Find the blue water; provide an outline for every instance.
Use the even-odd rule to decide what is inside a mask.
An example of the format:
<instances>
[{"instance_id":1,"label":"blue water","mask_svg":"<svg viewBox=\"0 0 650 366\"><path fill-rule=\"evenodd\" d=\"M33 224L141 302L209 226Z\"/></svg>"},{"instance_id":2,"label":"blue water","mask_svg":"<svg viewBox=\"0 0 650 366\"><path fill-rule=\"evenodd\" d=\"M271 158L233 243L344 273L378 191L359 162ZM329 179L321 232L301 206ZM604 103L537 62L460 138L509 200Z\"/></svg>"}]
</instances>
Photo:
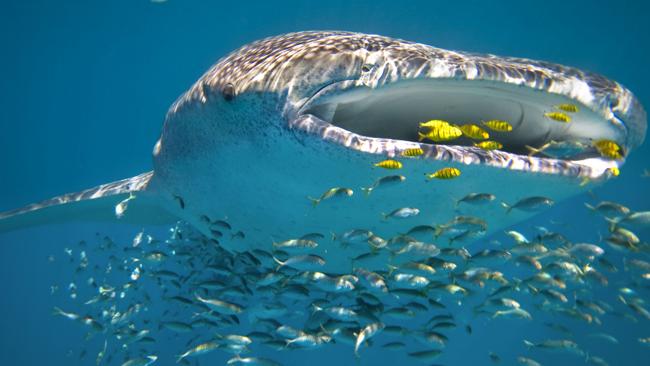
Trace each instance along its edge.
<instances>
[{"instance_id":1,"label":"blue water","mask_svg":"<svg viewBox=\"0 0 650 366\"><path fill-rule=\"evenodd\" d=\"M631 89L646 107L650 104L650 47L649 6L640 1L478 1L448 2L330 1L326 3L253 1L220 3L194 0L172 0L158 5L145 0L89 1L31 1L3 0L0 4L0 68L2 76L0 87L0 212L36 201L151 170L151 153L168 106L218 58L245 43L268 36L299 30L332 29L373 33L415 41L445 48L553 61L604 74ZM24 230L0 236L0 365L92 365L105 337L100 335L84 340L88 328L51 314L53 306L84 312L82 302L70 300L67 284L75 281L82 299L92 296L85 274L75 275L76 264L69 264L64 248L73 248L76 261L79 239L87 239L91 263L105 253L92 250L96 231L111 236L115 242L128 243L141 228L106 224L68 224ZM503 365L515 365L517 356L526 355L546 365L579 365L585 359L571 354L527 351L520 339L540 340L563 337L540 324L552 318L535 310L534 321L469 319L474 332L467 336L461 319L458 328L447 332L450 342L436 363L447 365L489 365L488 350L498 354ZM607 314L599 327L564 318L554 320L570 327L581 347L615 365L650 365L650 347L638 343L637 337L650 337L649 321L637 315L638 323ZM416 364L403 352L380 351L378 345L392 338L386 337L362 352L360 362L354 359L350 345L337 344L311 351L274 351L265 347L255 350L254 355L272 358L286 365ZM615 200L637 211L650 210L649 178L641 178L650 150L647 144L635 151L623 167L621 176L592 191L600 199ZM532 225L548 225L549 220L573 223L561 232L576 241L597 241L606 228L603 222L586 212L582 203L591 198L582 194L517 227L532 233ZM159 356L157 364L173 365L173 356L185 351L189 336L174 337L171 332L152 334L157 342L120 352L117 341L109 345L113 365L121 365L126 353L142 349ZM592 290L621 309L615 294L630 274L610 275L610 286ZM224 364L230 355L217 351L191 361L201 365ZM155 318L171 305L154 300L147 306L148 318ZM617 336L619 344L612 344L584 335L601 331ZM642 298L650 301L647 284L637 290ZM622 271L620 253L612 257ZM158 287L140 289L155 295ZM639 231L640 238L648 240L650 233ZM51 285L59 286L51 295Z\"/></svg>"}]
</instances>

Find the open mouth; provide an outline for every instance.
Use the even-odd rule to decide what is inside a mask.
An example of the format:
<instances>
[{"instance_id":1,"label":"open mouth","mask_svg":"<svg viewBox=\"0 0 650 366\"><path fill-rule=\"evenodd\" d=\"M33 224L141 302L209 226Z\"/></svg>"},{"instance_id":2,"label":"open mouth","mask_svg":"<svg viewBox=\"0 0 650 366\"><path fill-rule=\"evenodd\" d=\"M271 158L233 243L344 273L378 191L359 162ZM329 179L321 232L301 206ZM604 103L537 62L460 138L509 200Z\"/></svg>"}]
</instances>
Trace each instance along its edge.
<instances>
[{"instance_id":1,"label":"open mouth","mask_svg":"<svg viewBox=\"0 0 650 366\"><path fill-rule=\"evenodd\" d=\"M349 88L341 92L341 85L334 85L310 100L299 113L327 126L329 136L338 135L348 147L358 147L369 152L381 153L377 147L378 142L387 148L412 147L415 143L424 149L459 151L480 156L479 162L504 166L507 160L527 160L529 169L566 175L601 175L607 167L617 167L618 161L604 156L595 146L596 141L609 140L622 147L626 137L625 129L610 122L587 107L572 100L565 96L499 82L440 79L403 81L374 89L361 87ZM420 124L432 120L446 121L452 126L460 128L465 125L476 125L489 134L487 138L470 137L466 134L444 141L437 141L421 136L429 131ZM513 128L509 131L490 129L488 121L504 121ZM481 147L480 141L495 141L499 147L490 151ZM555 166L555 169L536 169L535 166ZM576 172L574 164L580 165Z\"/></svg>"}]
</instances>

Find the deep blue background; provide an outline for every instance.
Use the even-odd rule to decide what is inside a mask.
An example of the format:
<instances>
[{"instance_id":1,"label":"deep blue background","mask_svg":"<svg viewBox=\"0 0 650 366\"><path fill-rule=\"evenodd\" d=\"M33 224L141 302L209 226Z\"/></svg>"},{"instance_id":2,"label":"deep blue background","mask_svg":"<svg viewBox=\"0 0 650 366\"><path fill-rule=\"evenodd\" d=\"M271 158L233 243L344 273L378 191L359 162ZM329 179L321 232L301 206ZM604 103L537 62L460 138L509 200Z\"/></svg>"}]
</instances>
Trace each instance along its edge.
<instances>
[{"instance_id":1,"label":"deep blue background","mask_svg":"<svg viewBox=\"0 0 650 366\"><path fill-rule=\"evenodd\" d=\"M332 29L381 34L446 48L548 60L601 73L628 86L646 106L650 105L650 21L650 6L641 1L428 1L412 2L384 1L349 1L307 2L171 0L161 5L144 0L65 0L1 0L0 13L0 211L63 193L134 175L151 169L151 152L168 106L218 58L249 41L272 35L299 30ZM64 265L50 267L45 259L49 253L62 254L63 247L95 232L96 227L62 226L54 228L23 231L0 237L0 365L69 364L78 359L65 356L68 349L80 352L81 331L61 318L51 318L50 309L58 303L49 294L50 283L65 280ZM596 190L599 197L621 201L638 210L650 209L649 179L639 178L643 169L647 168L650 149L647 144L632 154L619 178ZM640 349L632 335L629 349L625 344L603 350L610 364L640 365L650 358L650 350ZM511 340L520 353L523 348L518 338L503 334L504 327L489 326L478 330L472 342L502 346ZM487 364L485 354L460 353L458 349L477 350L475 343L450 345L450 352L461 358L446 358L446 364ZM583 195L556 207L549 215L572 217L584 214ZM352 362L347 348L340 355L339 365ZM299 352L304 362L315 362L309 353ZM85 363L94 362L97 343ZM133 233L123 229L115 235L127 237ZM321 364L335 363L340 354L331 354L332 359ZM588 233L587 239L597 240L596 233ZM621 323L618 330L627 332L627 324ZM512 364L511 358L502 355L505 364ZM298 364L297 360L284 359L289 364Z\"/></svg>"}]
</instances>

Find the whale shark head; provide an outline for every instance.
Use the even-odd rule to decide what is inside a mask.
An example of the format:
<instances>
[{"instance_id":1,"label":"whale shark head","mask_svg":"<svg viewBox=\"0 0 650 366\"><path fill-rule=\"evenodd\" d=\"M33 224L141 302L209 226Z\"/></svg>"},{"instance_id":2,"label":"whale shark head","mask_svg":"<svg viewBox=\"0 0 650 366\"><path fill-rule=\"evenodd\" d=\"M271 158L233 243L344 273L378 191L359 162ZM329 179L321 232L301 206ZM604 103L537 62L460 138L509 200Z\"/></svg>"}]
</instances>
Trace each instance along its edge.
<instances>
[{"instance_id":1,"label":"whale shark head","mask_svg":"<svg viewBox=\"0 0 650 366\"><path fill-rule=\"evenodd\" d=\"M535 212L505 209L498 203L510 204L534 195L560 201L616 174L625 157L645 140L646 113L631 91L599 75L550 63L531 60L449 51L421 44L379 36L342 32L299 32L262 40L243 47L220 60L174 103L167 114L160 138L154 147L154 173L53 200L58 203L136 191L153 198L155 205L190 223L229 250L240 251L256 249L272 252L274 242L318 232L327 238L313 251L325 259L324 271L347 272L368 249L368 245L340 247L338 240L329 240L329 233L337 235L351 229L365 229L386 240L417 225L441 225L460 215L481 218L487 234L527 218ZM465 137L445 142L418 141L419 123L436 118L459 126L493 120L507 121L513 128L508 132L490 131L490 138L503 146L495 150L484 150ZM374 167L375 162L394 157L403 163L401 184L363 196L361 187L374 187L379 179L393 173ZM492 194L498 199L486 206L456 205L464 195L480 192ZM424 176L446 167L458 168L462 176L448 181L427 181ZM602 156L593 142L608 140L620 147L621 159ZM211 227L212 221L224 219L245 234L229 237ZM373 253L372 262L363 266L383 268L395 260L394 253ZM312 202L332 188L346 188L349 194L321 201L314 208ZM403 207L418 208L419 215L401 219L385 215ZM549 118L562 105L571 105L570 122ZM404 150L419 147L424 154L416 158L402 157ZM18 212L24 212L53 204L49 201Z\"/></svg>"},{"instance_id":2,"label":"whale shark head","mask_svg":"<svg viewBox=\"0 0 650 366\"><path fill-rule=\"evenodd\" d=\"M515 127L511 133L494 133L505 147L497 151L485 151L475 147L466 139L445 144L416 144L424 148L427 157L527 171L598 179L620 163L600 156L590 142L605 139L615 141L627 152L640 144L645 137L646 115L638 100L624 87L599 75L545 62L448 51L420 44L378 36L338 32L303 32L263 40L242 48L217 63L172 107L165 131L172 131L167 136L177 138L183 135L175 130L175 116L194 105L217 104L222 108L219 119L230 113L238 129L260 129L254 122L271 114L281 114L282 118L268 118L267 123L316 135L347 148L369 153L391 156L417 142L418 123L432 119L443 119L460 125L495 119L507 121ZM561 147L563 143L585 146L574 154L529 157L526 146L539 147L550 142ZM557 105L568 103L580 108L569 123L561 123L545 116ZM240 106L255 114L243 122ZM216 130L211 136L224 133Z\"/></svg>"}]
</instances>

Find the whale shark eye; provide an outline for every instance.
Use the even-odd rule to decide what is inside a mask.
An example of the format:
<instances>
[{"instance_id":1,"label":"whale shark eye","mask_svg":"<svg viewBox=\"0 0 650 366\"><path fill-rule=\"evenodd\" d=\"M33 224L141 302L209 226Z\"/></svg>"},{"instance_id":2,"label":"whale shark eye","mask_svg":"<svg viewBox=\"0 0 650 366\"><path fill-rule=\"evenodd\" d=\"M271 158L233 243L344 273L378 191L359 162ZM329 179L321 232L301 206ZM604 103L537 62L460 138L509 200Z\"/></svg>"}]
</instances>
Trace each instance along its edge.
<instances>
[{"instance_id":1,"label":"whale shark eye","mask_svg":"<svg viewBox=\"0 0 650 366\"><path fill-rule=\"evenodd\" d=\"M222 92L223 96L226 101L230 101L233 99L234 99L235 94L235 90L233 84L229 83L223 87Z\"/></svg>"}]
</instances>

